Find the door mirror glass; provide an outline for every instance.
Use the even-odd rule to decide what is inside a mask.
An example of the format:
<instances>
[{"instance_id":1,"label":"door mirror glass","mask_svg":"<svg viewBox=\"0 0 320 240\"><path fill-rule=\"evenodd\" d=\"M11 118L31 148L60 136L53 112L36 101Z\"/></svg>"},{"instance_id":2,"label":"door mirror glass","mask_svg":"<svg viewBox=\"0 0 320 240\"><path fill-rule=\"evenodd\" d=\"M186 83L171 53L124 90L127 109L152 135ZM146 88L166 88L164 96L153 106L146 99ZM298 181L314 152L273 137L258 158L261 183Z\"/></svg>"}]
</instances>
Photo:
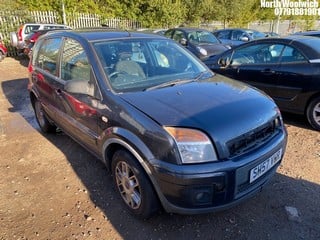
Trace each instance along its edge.
<instances>
[{"instance_id":1,"label":"door mirror glass","mask_svg":"<svg viewBox=\"0 0 320 240\"><path fill-rule=\"evenodd\" d=\"M187 39L183 38L181 38L182 39L178 42L182 45L185 46L187 45Z\"/></svg>"},{"instance_id":2,"label":"door mirror glass","mask_svg":"<svg viewBox=\"0 0 320 240\"><path fill-rule=\"evenodd\" d=\"M244 36L240 38L241 41L248 42L249 40L250 39L246 36Z\"/></svg>"},{"instance_id":3,"label":"door mirror glass","mask_svg":"<svg viewBox=\"0 0 320 240\"><path fill-rule=\"evenodd\" d=\"M70 80L72 81L68 81L65 83L64 90L70 93L84 94L87 95L94 97L94 85L89 83L88 81L78 80Z\"/></svg>"}]
</instances>

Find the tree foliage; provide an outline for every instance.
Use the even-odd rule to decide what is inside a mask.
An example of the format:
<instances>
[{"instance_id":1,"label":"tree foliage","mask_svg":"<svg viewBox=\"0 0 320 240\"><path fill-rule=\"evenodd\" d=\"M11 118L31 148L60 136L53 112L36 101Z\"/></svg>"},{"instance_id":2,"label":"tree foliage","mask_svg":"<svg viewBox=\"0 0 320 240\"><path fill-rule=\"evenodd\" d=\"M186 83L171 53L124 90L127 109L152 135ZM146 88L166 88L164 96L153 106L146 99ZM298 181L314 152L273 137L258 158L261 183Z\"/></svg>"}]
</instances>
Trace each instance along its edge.
<instances>
[{"instance_id":1,"label":"tree foliage","mask_svg":"<svg viewBox=\"0 0 320 240\"><path fill-rule=\"evenodd\" d=\"M44 11L53 10L62 13L62 5L64 4L65 12L70 13L76 12L93 13L98 14L105 18L119 17L128 19L137 20L145 27L170 27L183 24L192 25L196 25L202 22L208 23L211 21L219 21L223 22L225 26L246 27L250 22L258 20L275 20L277 17L271 8L261 8L260 1L254 0L40 0L0 0L0 9L5 10L31 10ZM299 19L305 19L308 26L310 28L316 17L299 16ZM288 16L281 19L295 20L297 17Z\"/></svg>"}]
</instances>

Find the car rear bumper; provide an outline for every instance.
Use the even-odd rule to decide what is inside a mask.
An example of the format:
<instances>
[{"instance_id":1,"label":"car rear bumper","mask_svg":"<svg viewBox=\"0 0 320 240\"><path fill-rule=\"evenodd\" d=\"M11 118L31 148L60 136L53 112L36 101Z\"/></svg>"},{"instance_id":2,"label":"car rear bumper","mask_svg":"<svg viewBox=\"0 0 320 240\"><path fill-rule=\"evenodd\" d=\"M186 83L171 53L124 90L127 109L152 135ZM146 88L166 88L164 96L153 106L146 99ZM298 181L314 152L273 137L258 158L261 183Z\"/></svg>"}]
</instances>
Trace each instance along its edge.
<instances>
[{"instance_id":1,"label":"car rear bumper","mask_svg":"<svg viewBox=\"0 0 320 240\"><path fill-rule=\"evenodd\" d=\"M263 148L253 154L241 158L214 163L183 166L171 165L167 165L163 166L159 165L154 168L157 184L156 189L160 200L164 209L168 212L183 214L195 214L213 212L223 210L229 208L258 193L262 188L271 178L275 173L282 160L284 151L286 146L286 135L283 135L274 142ZM250 183L250 170L262 163L273 155L282 148L282 153L281 160L264 174L256 180Z\"/></svg>"}]
</instances>

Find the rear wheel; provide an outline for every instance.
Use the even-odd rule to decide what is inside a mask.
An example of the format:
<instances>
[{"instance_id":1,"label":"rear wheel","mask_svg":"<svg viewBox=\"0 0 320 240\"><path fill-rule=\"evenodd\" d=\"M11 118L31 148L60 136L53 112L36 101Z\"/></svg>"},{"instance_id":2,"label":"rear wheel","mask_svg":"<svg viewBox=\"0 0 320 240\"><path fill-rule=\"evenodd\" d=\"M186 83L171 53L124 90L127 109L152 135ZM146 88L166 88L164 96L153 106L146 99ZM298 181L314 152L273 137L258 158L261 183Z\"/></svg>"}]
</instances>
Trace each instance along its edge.
<instances>
[{"instance_id":1,"label":"rear wheel","mask_svg":"<svg viewBox=\"0 0 320 240\"><path fill-rule=\"evenodd\" d=\"M308 106L307 111L307 118L311 126L317 130L320 130L320 97L316 97L318 98L313 99Z\"/></svg>"},{"instance_id":2,"label":"rear wheel","mask_svg":"<svg viewBox=\"0 0 320 240\"><path fill-rule=\"evenodd\" d=\"M4 58L5 56L2 52L1 50L0 52L0 63Z\"/></svg>"},{"instance_id":3,"label":"rear wheel","mask_svg":"<svg viewBox=\"0 0 320 240\"><path fill-rule=\"evenodd\" d=\"M143 218L148 218L152 216L159 208L159 204L157 196L150 182L142 168L134 157L128 152L124 150L118 150L114 155L112 161L112 171L114 182L119 193L122 199L129 211L138 217Z\"/></svg>"},{"instance_id":4,"label":"rear wheel","mask_svg":"<svg viewBox=\"0 0 320 240\"><path fill-rule=\"evenodd\" d=\"M48 121L47 117L46 117L40 102L37 99L34 104L34 107L36 119L42 131L46 133L51 133L56 131L56 126L55 126Z\"/></svg>"}]
</instances>

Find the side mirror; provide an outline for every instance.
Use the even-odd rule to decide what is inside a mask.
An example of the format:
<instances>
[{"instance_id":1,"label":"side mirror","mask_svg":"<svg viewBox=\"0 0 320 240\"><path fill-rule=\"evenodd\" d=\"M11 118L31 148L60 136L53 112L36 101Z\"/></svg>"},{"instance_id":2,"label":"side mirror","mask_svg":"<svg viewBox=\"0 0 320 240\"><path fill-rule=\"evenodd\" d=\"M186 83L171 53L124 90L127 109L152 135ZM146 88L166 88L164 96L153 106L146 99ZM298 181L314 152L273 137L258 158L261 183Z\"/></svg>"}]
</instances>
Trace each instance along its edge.
<instances>
[{"instance_id":1,"label":"side mirror","mask_svg":"<svg viewBox=\"0 0 320 240\"><path fill-rule=\"evenodd\" d=\"M249 41L249 37L245 36L244 36L240 38L241 41L248 42Z\"/></svg>"},{"instance_id":2,"label":"side mirror","mask_svg":"<svg viewBox=\"0 0 320 240\"><path fill-rule=\"evenodd\" d=\"M183 38L181 39L180 39L179 43L184 46L188 45L187 44L187 39Z\"/></svg>"},{"instance_id":3,"label":"side mirror","mask_svg":"<svg viewBox=\"0 0 320 240\"><path fill-rule=\"evenodd\" d=\"M67 81L64 87L64 90L71 93L75 93L88 95L94 97L94 85L89 83L88 81L80 80L71 80Z\"/></svg>"},{"instance_id":4,"label":"side mirror","mask_svg":"<svg viewBox=\"0 0 320 240\"><path fill-rule=\"evenodd\" d=\"M226 60L222 58L221 57L218 61L218 65L222 67L225 67L226 65Z\"/></svg>"}]
</instances>

